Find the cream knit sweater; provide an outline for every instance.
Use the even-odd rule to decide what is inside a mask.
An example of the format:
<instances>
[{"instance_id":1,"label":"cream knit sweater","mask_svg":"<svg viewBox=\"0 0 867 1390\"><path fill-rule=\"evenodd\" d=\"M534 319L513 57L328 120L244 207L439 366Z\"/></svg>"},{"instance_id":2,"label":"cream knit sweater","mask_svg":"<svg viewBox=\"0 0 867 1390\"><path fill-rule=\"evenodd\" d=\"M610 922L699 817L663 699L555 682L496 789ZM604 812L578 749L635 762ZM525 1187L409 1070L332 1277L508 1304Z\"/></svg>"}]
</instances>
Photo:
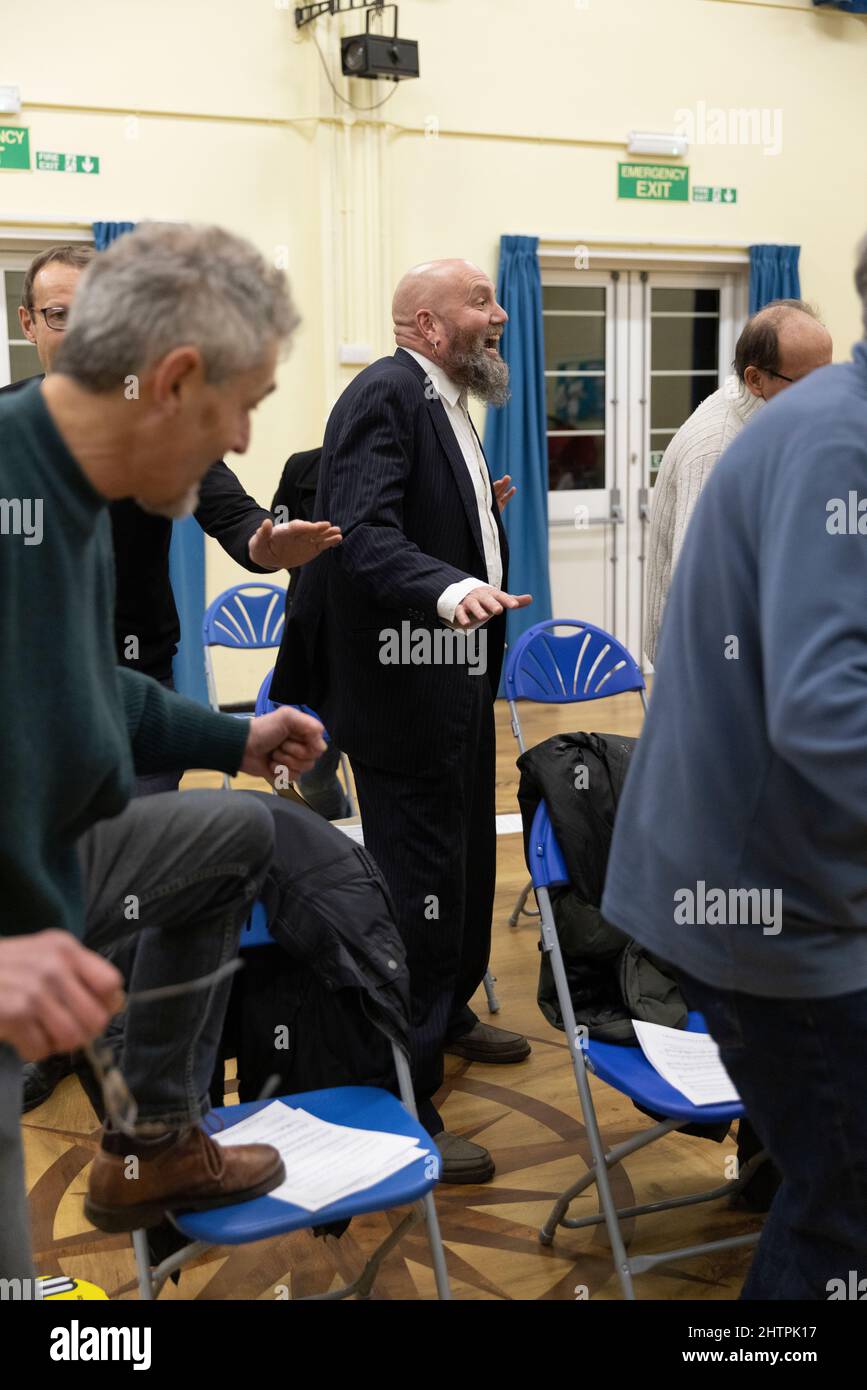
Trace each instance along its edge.
<instances>
[{"instance_id":1,"label":"cream knit sweater","mask_svg":"<svg viewBox=\"0 0 867 1390\"><path fill-rule=\"evenodd\" d=\"M644 649L651 662L655 660L664 606L688 523L709 473L724 450L763 402L751 393L737 377L730 377L725 386L709 396L679 429L664 454L654 491L647 555Z\"/></svg>"}]
</instances>

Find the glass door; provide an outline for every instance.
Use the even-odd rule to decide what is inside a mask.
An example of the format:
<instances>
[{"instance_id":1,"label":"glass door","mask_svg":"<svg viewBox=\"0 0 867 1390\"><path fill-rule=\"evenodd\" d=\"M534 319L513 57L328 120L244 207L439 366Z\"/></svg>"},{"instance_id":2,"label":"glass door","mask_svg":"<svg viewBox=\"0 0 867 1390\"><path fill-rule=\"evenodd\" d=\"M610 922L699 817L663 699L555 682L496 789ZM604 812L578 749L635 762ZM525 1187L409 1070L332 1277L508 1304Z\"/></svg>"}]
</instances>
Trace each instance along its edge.
<instances>
[{"instance_id":1,"label":"glass door","mask_svg":"<svg viewBox=\"0 0 867 1390\"><path fill-rule=\"evenodd\" d=\"M607 271L549 271L542 276L549 480L549 545L554 616L585 618L613 632L640 660L643 656L644 556L653 487L665 449L686 418L731 374L743 277L735 273L666 272L612 269Z\"/></svg>"},{"instance_id":2,"label":"glass door","mask_svg":"<svg viewBox=\"0 0 867 1390\"><path fill-rule=\"evenodd\" d=\"M643 655L645 580L645 555L653 490L664 453L679 428L708 396L721 387L733 369L735 340L735 275L640 272L630 275L629 345L630 367L629 439L626 494L626 622L622 638L636 656Z\"/></svg>"}]
</instances>

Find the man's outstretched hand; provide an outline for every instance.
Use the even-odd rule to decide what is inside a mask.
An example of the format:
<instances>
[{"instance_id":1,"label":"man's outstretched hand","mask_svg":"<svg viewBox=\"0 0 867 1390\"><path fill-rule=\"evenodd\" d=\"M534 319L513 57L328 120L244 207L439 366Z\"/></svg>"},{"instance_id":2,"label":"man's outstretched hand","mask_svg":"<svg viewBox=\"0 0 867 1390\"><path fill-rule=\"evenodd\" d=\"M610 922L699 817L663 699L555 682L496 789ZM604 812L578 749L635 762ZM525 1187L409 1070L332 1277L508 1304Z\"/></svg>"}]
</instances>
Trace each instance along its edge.
<instances>
[{"instance_id":1,"label":"man's outstretched hand","mask_svg":"<svg viewBox=\"0 0 867 1390\"><path fill-rule=\"evenodd\" d=\"M502 514L507 504L516 493L517 488L511 484L511 475L505 475L500 479L496 480L493 484L494 495L500 512Z\"/></svg>"},{"instance_id":2,"label":"man's outstretched hand","mask_svg":"<svg viewBox=\"0 0 867 1390\"><path fill-rule=\"evenodd\" d=\"M76 1050L101 1035L112 1016L124 1006L123 978L115 967L94 952L83 946L69 931L52 929L0 939L0 1040L13 1046L24 1061L37 1061L57 1053Z\"/></svg>"},{"instance_id":3,"label":"man's outstretched hand","mask_svg":"<svg viewBox=\"0 0 867 1390\"><path fill-rule=\"evenodd\" d=\"M263 777L273 785L283 767L290 782L311 769L316 761L326 750L322 724L316 719L290 706L284 706L271 713L252 719L249 725L248 739L240 770L253 776Z\"/></svg>"},{"instance_id":4,"label":"man's outstretched hand","mask_svg":"<svg viewBox=\"0 0 867 1390\"><path fill-rule=\"evenodd\" d=\"M501 613L506 609L515 609L527 606L532 602L532 596L528 594L516 596L488 585L484 585L471 590L456 607L453 621L455 626L461 629L468 629L478 625Z\"/></svg>"},{"instance_id":5,"label":"man's outstretched hand","mask_svg":"<svg viewBox=\"0 0 867 1390\"><path fill-rule=\"evenodd\" d=\"M343 538L340 529L326 521L310 522L295 520L275 526L271 519L265 519L247 544L250 560L263 568L273 570L297 568L321 553L339 544Z\"/></svg>"}]
</instances>

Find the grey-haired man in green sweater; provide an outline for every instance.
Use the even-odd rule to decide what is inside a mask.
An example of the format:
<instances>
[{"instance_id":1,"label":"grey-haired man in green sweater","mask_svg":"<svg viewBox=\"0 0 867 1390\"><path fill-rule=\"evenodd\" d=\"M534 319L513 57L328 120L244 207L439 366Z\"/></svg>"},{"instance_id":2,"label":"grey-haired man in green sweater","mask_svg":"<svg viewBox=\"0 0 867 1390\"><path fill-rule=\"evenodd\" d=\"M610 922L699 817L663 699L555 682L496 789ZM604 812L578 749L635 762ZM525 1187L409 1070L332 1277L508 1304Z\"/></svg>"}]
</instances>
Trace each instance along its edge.
<instances>
[{"instance_id":1,"label":"grey-haired man in green sweater","mask_svg":"<svg viewBox=\"0 0 867 1390\"><path fill-rule=\"evenodd\" d=\"M82 279L54 374L0 402L0 591L3 597L3 657L0 671L0 1132L0 1278L32 1277L19 1130L21 1061L79 1047L97 1037L121 1003L122 978L96 951L141 930L129 995L123 1074L139 1108L135 1134L106 1127L91 1172L85 1213L101 1230L120 1231L158 1224L168 1209L218 1206L265 1194L283 1179L283 1162L269 1145L216 1146L200 1128L227 1000L229 980L155 1001L136 997L217 974L236 953L240 928L268 868L273 822L254 798L220 791L129 800L135 774L191 766L276 778L281 767L289 778L309 769L325 747L319 722L288 708L249 722L210 712L136 672L116 667L113 640L113 572L108 503L129 496L156 513L182 517L195 506L198 481L216 457L248 448L251 410L273 389L277 358L298 323L284 279L248 243L215 228L146 224L95 259Z\"/></svg>"}]
</instances>

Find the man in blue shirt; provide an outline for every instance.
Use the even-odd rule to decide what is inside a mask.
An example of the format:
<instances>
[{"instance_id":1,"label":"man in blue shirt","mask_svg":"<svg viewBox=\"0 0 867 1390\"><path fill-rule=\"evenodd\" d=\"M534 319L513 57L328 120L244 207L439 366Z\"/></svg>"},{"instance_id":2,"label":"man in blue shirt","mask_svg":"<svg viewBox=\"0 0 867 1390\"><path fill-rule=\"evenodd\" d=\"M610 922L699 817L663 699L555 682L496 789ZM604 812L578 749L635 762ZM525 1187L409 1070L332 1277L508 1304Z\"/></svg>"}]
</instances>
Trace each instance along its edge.
<instances>
[{"instance_id":1,"label":"man in blue shirt","mask_svg":"<svg viewBox=\"0 0 867 1390\"><path fill-rule=\"evenodd\" d=\"M742 1296L755 1299L828 1298L854 1270L867 1274L867 715L867 341L860 341L849 364L824 367L773 400L723 455L696 508L676 573L662 634L652 702L619 807L602 907L606 917L680 970L689 1003L701 1009L756 1129L783 1175ZM867 312L867 239L860 248L855 280Z\"/></svg>"}]
</instances>

